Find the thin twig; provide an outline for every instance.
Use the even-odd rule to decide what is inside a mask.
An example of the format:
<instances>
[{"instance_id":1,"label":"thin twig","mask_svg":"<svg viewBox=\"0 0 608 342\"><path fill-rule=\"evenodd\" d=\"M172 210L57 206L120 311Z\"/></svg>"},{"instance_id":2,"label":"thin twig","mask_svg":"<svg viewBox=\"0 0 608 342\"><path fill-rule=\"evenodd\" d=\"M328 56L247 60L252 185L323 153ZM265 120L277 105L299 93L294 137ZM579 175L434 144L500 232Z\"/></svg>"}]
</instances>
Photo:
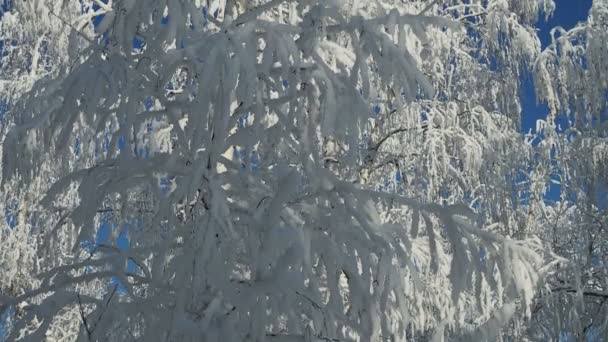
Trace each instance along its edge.
<instances>
[{"instance_id":1,"label":"thin twig","mask_svg":"<svg viewBox=\"0 0 608 342\"><path fill-rule=\"evenodd\" d=\"M95 324L95 327L93 328L93 332L98 325L101 320L103 315L107 310L107 308L109 304L117 290L118 286L118 283L116 283L114 287L112 292L106 302L104 309L99 316Z\"/></svg>"},{"instance_id":2,"label":"thin twig","mask_svg":"<svg viewBox=\"0 0 608 342\"><path fill-rule=\"evenodd\" d=\"M77 295L79 307L80 316L87 333L88 339L90 342L91 338L91 333L92 333L88 326L88 325L82 306L81 298L79 292Z\"/></svg>"},{"instance_id":3,"label":"thin twig","mask_svg":"<svg viewBox=\"0 0 608 342\"><path fill-rule=\"evenodd\" d=\"M94 45L94 41L83 33L78 30L71 24L58 15L56 14L51 10L49 10L49 14L50 13L57 18L64 24L71 28L73 30L90 43Z\"/></svg>"}]
</instances>

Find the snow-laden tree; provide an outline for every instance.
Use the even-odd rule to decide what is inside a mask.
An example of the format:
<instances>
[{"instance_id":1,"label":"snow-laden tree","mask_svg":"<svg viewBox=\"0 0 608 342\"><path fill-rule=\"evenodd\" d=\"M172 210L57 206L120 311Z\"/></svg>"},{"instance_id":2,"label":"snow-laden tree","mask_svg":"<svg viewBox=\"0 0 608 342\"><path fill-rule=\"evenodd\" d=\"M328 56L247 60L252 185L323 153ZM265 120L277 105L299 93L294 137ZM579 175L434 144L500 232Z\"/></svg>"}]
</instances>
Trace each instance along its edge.
<instances>
[{"instance_id":1,"label":"snow-laden tree","mask_svg":"<svg viewBox=\"0 0 608 342\"><path fill-rule=\"evenodd\" d=\"M86 36L92 32L91 19L104 12L108 8L93 8L94 1L82 0L78 7L69 1L34 1L30 2L5 0L0 7L0 136L2 140L16 117L6 112L30 90L39 79L59 77L69 71L73 65L79 61L83 44L91 40ZM17 186L13 183L3 186L0 207L2 222L7 225L0 233L3 248L0 249L0 261L2 272L0 279L0 290L2 294L13 296L30 287L35 280L37 241L37 234L31 230L37 227L38 218L37 213L29 211L29 205L46 188L43 184L49 180L48 174L44 173L36 176L34 181ZM76 311L72 310L71 315L67 311L62 319L70 319L69 324L56 325L51 331L49 337L60 341L63 335L69 339L78 329ZM16 311L12 305L4 313L1 319L8 318ZM9 326L3 326L0 331L5 333ZM5 337L0 332L0 340Z\"/></svg>"},{"instance_id":2,"label":"snow-laden tree","mask_svg":"<svg viewBox=\"0 0 608 342\"><path fill-rule=\"evenodd\" d=\"M2 166L5 227L0 248L2 307L13 312L10 339L32 340L253 341L393 341L462 338L466 340L495 340L513 318L524 326L537 306L537 287L572 265L549 250L566 253L547 242L542 199L554 164L538 156L538 148L520 135L520 78L533 66L547 100L565 99L566 95L547 68L564 66L560 55L552 62L542 53L533 25L540 15L550 15L555 5L550 0L442 1L251 0L227 1L96 0L79 2L34 1L17 4L0 19L3 40L19 37L2 58L7 77L0 94L10 100ZM606 57L599 36L591 53L599 70ZM108 239L99 240L100 226L111 227ZM502 333L527 335L526 329L511 329ZM119 246L119 238L128 236L128 248Z\"/></svg>"},{"instance_id":3,"label":"snow-laden tree","mask_svg":"<svg viewBox=\"0 0 608 342\"><path fill-rule=\"evenodd\" d=\"M608 340L608 230L608 138L606 125L608 116L608 1L594 1L587 21L568 31L556 27L552 32L552 43L539 57L534 66L538 97L549 105L550 112L546 121L540 122L542 137L538 150L538 157L545 166L545 179L561 186L559 202L551 205L540 204L535 215L542 226L542 238L555 252L569 260L547 282L534 307L534 314L530 323L531 336L537 339L550 337L556 340L565 336L581 340Z\"/></svg>"},{"instance_id":4,"label":"snow-laden tree","mask_svg":"<svg viewBox=\"0 0 608 342\"><path fill-rule=\"evenodd\" d=\"M93 6L94 1L84 0L77 6L68 1L20 1L4 0L0 12L0 48L1 71L0 88L4 101L14 100L25 92L29 91L34 83L38 80L45 77L54 77L69 70L76 63L80 60L78 56L82 49L84 41L90 40L92 19L106 11L102 7L94 11Z\"/></svg>"}]
</instances>

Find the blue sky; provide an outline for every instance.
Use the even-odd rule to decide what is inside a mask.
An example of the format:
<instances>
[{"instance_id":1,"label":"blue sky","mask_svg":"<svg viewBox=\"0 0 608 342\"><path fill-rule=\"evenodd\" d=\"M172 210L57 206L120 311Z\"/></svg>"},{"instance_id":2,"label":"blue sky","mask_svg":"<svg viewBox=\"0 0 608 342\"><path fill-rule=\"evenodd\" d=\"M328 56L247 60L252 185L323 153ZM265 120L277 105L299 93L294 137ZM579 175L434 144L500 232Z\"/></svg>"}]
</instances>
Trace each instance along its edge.
<instances>
[{"instance_id":1,"label":"blue sky","mask_svg":"<svg viewBox=\"0 0 608 342\"><path fill-rule=\"evenodd\" d=\"M556 10L553 16L546 22L543 17L537 24L537 27L542 47L549 45L551 41L550 32L553 27L560 26L567 30L574 27L578 22L586 20L590 8L593 0L555 0L556 4ZM537 106L532 81L529 79L524 80L522 120L522 131L527 133L529 129L535 130L536 124L536 120L545 118L549 108L543 104Z\"/></svg>"},{"instance_id":2,"label":"blue sky","mask_svg":"<svg viewBox=\"0 0 608 342\"><path fill-rule=\"evenodd\" d=\"M547 46L550 42L550 29L556 26L561 26L566 29L569 29L575 26L579 21L585 21L592 3L592 0L555 0L557 7L553 16L546 22L542 19L537 25L541 41L543 47Z\"/></svg>"},{"instance_id":3,"label":"blue sky","mask_svg":"<svg viewBox=\"0 0 608 342\"><path fill-rule=\"evenodd\" d=\"M560 26L567 30L573 28L581 21L585 21L588 15L593 0L555 0L556 4L556 10L551 18L547 22L543 18L536 24L541 42L543 48L551 43L551 34L550 32L553 27ZM549 110L547 104L538 104L533 87L533 82L530 76L522 80L523 84L522 95L522 120L521 125L522 133L526 133L535 130L537 120L545 120ZM551 184L549 191L546 195L546 199L556 201L560 199L560 185Z\"/></svg>"}]
</instances>

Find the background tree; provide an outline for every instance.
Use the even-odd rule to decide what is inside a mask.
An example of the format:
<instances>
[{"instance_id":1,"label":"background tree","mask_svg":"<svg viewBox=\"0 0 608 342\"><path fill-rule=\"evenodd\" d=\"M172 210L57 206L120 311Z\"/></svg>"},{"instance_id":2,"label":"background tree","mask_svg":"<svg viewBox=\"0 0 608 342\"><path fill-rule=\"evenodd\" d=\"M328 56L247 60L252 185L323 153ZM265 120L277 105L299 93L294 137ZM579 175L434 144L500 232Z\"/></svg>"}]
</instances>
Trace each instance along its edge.
<instances>
[{"instance_id":1,"label":"background tree","mask_svg":"<svg viewBox=\"0 0 608 342\"><path fill-rule=\"evenodd\" d=\"M95 16L104 13L106 9L93 6L94 1L85 0L75 4L69 1L21 1L3 0L0 9L0 134L3 140L6 133L16 123L17 116L11 115L13 108L22 96L27 97L37 81L60 77L69 71L74 64L79 62L82 57L80 53L92 36L92 26ZM39 242L38 236L39 230L43 224L37 211L29 207L32 202L36 202L40 193L46 189L45 183L53 180L62 172L61 168L48 168L46 172L35 175L30 183L18 185L14 182L3 186L0 213L4 226L0 233L3 246L0 250L0 261L2 272L0 279L0 294L15 296L38 283L35 275L38 269L37 254ZM72 309L59 318L68 324L57 325L49 334L49 338L56 340L70 340L79 329L76 312ZM3 318L15 314L15 307L11 307L3 314ZM65 259L67 249L57 249L56 253ZM3 326L0 330L0 339L4 338L8 326Z\"/></svg>"},{"instance_id":2,"label":"background tree","mask_svg":"<svg viewBox=\"0 0 608 342\"><path fill-rule=\"evenodd\" d=\"M575 339L608 340L607 303L608 298L606 229L607 225L607 159L606 130L608 85L606 81L608 48L606 43L608 23L608 3L604 1L594 1L587 21L568 31L558 28L552 31L552 42L536 61L535 70L538 97L549 104L550 111L546 122L542 122L542 141L539 147L539 158L547 169L545 179L560 185L560 197L556 203L540 204L537 216L542 228L543 241L555 251L571 262L549 279L535 306L535 313L530 325L533 337L550 336L555 339L567 337Z\"/></svg>"}]
</instances>

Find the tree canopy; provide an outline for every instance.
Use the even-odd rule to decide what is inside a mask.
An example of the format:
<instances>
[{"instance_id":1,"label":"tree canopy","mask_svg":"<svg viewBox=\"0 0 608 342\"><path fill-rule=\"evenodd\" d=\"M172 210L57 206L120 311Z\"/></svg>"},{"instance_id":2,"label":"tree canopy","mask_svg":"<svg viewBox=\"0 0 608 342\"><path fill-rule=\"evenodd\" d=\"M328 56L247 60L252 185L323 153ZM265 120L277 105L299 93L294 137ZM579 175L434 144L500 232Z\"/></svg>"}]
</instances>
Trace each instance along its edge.
<instances>
[{"instance_id":1,"label":"tree canopy","mask_svg":"<svg viewBox=\"0 0 608 342\"><path fill-rule=\"evenodd\" d=\"M608 205L608 150L606 130L608 111L608 1L594 0L588 19L570 30L553 28L551 45L542 48L534 24L552 15L556 5L552 0L371 0L158 0L4 1L0 14L0 118L2 137L0 259L0 305L9 341L410 341L608 339ZM537 98L548 105L550 111L534 132L522 134L522 79L532 76ZM559 186L559 199L548 196L549 186Z\"/></svg>"}]
</instances>

